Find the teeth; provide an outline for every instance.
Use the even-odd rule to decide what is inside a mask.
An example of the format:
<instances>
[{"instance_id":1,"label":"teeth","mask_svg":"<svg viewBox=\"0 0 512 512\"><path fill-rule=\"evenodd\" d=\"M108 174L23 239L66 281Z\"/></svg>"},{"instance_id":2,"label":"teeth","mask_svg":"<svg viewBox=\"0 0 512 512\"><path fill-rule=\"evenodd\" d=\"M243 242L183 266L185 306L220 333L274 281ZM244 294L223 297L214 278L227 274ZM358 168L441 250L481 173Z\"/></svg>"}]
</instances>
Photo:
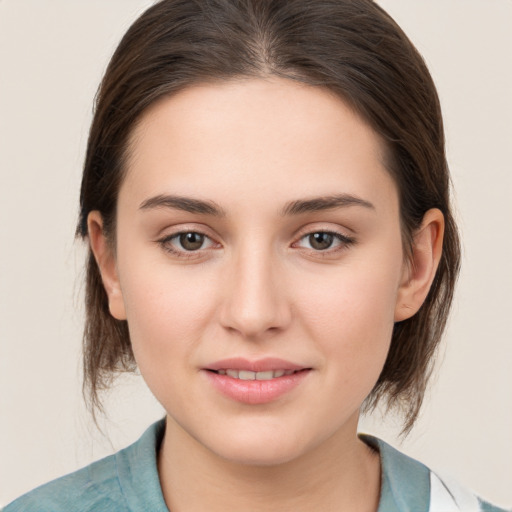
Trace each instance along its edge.
<instances>
[{"instance_id":1,"label":"teeth","mask_svg":"<svg viewBox=\"0 0 512 512\"><path fill-rule=\"evenodd\" d=\"M256 376L256 373L251 371L240 370L238 373L238 378L241 380L255 380Z\"/></svg>"},{"instance_id":2,"label":"teeth","mask_svg":"<svg viewBox=\"0 0 512 512\"><path fill-rule=\"evenodd\" d=\"M256 380L271 380L273 377L274 379L274 372L272 371L266 371L264 372L257 372L255 375Z\"/></svg>"},{"instance_id":3,"label":"teeth","mask_svg":"<svg viewBox=\"0 0 512 512\"><path fill-rule=\"evenodd\" d=\"M256 372L244 370L228 369L217 370L218 375L226 375L232 378L248 381L253 380L258 380L262 381L266 380L270 380L295 373L295 370L279 370L271 371L273 370L266 371Z\"/></svg>"}]
</instances>

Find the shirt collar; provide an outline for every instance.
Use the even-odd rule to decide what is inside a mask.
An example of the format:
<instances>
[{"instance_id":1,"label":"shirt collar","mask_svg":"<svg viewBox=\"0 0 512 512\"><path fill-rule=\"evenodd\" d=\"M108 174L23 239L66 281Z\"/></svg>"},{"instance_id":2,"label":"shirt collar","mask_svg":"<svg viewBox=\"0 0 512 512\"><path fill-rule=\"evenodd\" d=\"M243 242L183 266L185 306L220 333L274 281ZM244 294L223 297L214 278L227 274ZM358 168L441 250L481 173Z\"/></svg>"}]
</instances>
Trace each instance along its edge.
<instances>
[{"instance_id":1,"label":"shirt collar","mask_svg":"<svg viewBox=\"0 0 512 512\"><path fill-rule=\"evenodd\" d=\"M421 463L405 455L380 439L364 434L359 434L359 438L369 446L379 452L381 461L381 486L378 512L408 512L412 510L416 512L428 512L430 505L430 470Z\"/></svg>"}]
</instances>

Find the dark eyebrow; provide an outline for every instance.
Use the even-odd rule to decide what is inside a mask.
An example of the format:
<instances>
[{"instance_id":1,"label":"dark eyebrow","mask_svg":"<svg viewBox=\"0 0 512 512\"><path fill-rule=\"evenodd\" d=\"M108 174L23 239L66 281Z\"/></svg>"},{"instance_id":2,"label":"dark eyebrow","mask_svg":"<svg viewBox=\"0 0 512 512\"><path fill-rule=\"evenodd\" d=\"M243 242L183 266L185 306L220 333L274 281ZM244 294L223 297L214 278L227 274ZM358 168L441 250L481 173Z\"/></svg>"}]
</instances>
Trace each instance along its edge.
<instances>
[{"instance_id":1,"label":"dark eyebrow","mask_svg":"<svg viewBox=\"0 0 512 512\"><path fill-rule=\"evenodd\" d=\"M157 195L159 196L152 197L142 202L139 208L144 209L169 208L181 210L191 213L210 215L220 217L226 216L226 212L218 205L215 202L190 198L186 197L170 195Z\"/></svg>"},{"instance_id":2,"label":"dark eyebrow","mask_svg":"<svg viewBox=\"0 0 512 512\"><path fill-rule=\"evenodd\" d=\"M340 195L324 196L301 200L297 200L287 203L281 212L281 216L288 216L352 206L361 206L370 209L375 209L374 205L367 201L352 195L346 194L338 194ZM182 210L191 213L215 216L218 217L225 217L226 213L218 204L212 201L202 200L187 197L170 195L157 195L142 202L139 208L144 210L146 209L169 208Z\"/></svg>"},{"instance_id":3,"label":"dark eyebrow","mask_svg":"<svg viewBox=\"0 0 512 512\"><path fill-rule=\"evenodd\" d=\"M304 200L296 200L289 203L284 207L281 213L282 216L295 215L312 212L334 209L344 207L357 206L361 206L366 208L375 210L374 204L355 196L347 194L337 194L339 195L322 196Z\"/></svg>"}]
</instances>

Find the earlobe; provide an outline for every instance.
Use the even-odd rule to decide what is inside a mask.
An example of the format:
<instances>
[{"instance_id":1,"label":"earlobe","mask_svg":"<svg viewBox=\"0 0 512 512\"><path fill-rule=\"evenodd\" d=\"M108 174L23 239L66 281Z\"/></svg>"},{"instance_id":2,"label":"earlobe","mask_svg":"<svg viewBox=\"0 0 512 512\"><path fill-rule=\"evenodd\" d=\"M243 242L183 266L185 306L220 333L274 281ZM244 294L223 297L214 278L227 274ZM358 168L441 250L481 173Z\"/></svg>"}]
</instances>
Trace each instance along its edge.
<instances>
[{"instance_id":1,"label":"earlobe","mask_svg":"<svg viewBox=\"0 0 512 512\"><path fill-rule=\"evenodd\" d=\"M108 297L109 305L109 310L113 317L119 320L126 320L124 301L118 275L115 256L104 232L103 225L103 220L99 211L91 211L88 216L88 233L90 246L99 268L103 284Z\"/></svg>"},{"instance_id":2,"label":"earlobe","mask_svg":"<svg viewBox=\"0 0 512 512\"><path fill-rule=\"evenodd\" d=\"M435 276L441 258L444 232L444 216L438 208L428 210L425 214L421 225L413 237L410 260L404 264L404 269L401 283L399 288L395 310L395 322L404 320L413 316L420 308L427 296Z\"/></svg>"}]
</instances>

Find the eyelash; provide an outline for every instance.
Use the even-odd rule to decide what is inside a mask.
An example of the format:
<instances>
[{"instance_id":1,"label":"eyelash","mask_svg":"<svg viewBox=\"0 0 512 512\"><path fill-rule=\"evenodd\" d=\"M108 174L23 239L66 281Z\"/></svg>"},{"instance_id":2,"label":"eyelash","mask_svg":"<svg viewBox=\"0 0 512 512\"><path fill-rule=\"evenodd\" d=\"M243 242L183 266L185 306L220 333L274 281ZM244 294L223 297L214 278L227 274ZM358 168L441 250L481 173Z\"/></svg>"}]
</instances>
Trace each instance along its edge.
<instances>
[{"instance_id":1,"label":"eyelash","mask_svg":"<svg viewBox=\"0 0 512 512\"><path fill-rule=\"evenodd\" d=\"M316 234L320 234L333 236L335 240L339 242L339 246L333 249L330 247L323 250L317 250L310 248L306 249L315 253L315 256L326 257L330 256L346 249L357 242L354 238L332 230L317 230L305 233L300 236L299 240L292 245L293 247L302 240ZM164 237L156 242L167 252L182 259L189 259L201 257L200 251L205 249L201 249L188 251L185 249L181 250L177 249L171 245L171 240L178 239L181 235L194 234L199 235L211 241L211 237L200 231L188 230L190 231L181 231Z\"/></svg>"},{"instance_id":2,"label":"eyelash","mask_svg":"<svg viewBox=\"0 0 512 512\"><path fill-rule=\"evenodd\" d=\"M299 241L294 243L294 246L301 241L310 237L317 234L329 235L333 237L333 243L337 242L340 244L336 247L332 248L332 247L322 250L316 250L312 248L306 248L311 251L314 252L315 256L326 257L333 256L333 255L345 250L356 243L356 239L352 237L346 235L332 230L317 230L308 232L299 237Z\"/></svg>"},{"instance_id":3,"label":"eyelash","mask_svg":"<svg viewBox=\"0 0 512 512\"><path fill-rule=\"evenodd\" d=\"M202 236L206 239L211 240L209 236L202 232L193 230L189 230L187 231L181 231L165 237L157 241L163 249L167 252L182 259L188 259L200 257L199 250L188 251L184 249L183 250L179 250L175 248L170 244L173 239L178 239L181 235L194 234Z\"/></svg>"}]
</instances>

